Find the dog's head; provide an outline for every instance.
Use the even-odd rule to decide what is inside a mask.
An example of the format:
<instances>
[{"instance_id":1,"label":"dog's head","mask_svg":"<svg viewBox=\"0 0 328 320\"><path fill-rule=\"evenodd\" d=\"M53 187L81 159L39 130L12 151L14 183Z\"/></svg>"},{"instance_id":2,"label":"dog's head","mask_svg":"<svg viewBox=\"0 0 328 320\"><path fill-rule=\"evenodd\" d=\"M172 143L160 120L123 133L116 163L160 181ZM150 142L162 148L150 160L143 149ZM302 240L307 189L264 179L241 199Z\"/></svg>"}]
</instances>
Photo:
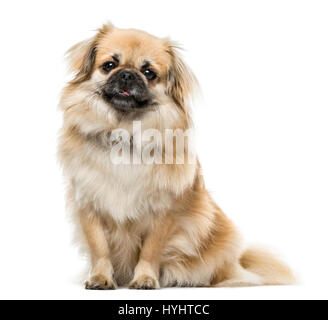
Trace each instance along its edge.
<instances>
[{"instance_id":1,"label":"dog's head","mask_svg":"<svg viewBox=\"0 0 328 320\"><path fill-rule=\"evenodd\" d=\"M82 89L97 99L101 99L107 106L116 112L125 114L132 113L145 112L169 103L177 108L184 109L196 81L192 73L180 57L176 46L169 40L155 37L142 31L130 29L118 29L108 23L102 27L94 37L79 43L69 50L70 67L75 74L70 86L76 90Z\"/></svg>"}]
</instances>

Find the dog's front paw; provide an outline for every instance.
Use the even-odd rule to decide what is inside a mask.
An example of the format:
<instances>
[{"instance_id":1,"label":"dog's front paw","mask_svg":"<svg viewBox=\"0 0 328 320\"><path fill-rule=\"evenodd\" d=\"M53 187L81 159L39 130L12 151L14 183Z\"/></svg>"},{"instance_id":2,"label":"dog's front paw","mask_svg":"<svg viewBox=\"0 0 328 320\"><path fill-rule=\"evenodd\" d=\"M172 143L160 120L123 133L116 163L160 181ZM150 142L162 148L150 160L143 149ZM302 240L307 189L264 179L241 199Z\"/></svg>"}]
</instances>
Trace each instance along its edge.
<instances>
[{"instance_id":1,"label":"dog's front paw","mask_svg":"<svg viewBox=\"0 0 328 320\"><path fill-rule=\"evenodd\" d=\"M113 290L117 288L117 286L114 280L111 280L107 279L104 275L98 274L100 275L95 275L90 277L90 279L85 282L85 289L90 290Z\"/></svg>"},{"instance_id":2,"label":"dog's front paw","mask_svg":"<svg viewBox=\"0 0 328 320\"><path fill-rule=\"evenodd\" d=\"M150 276L146 275L142 275L132 280L129 286L130 289L142 289L146 290L155 289L159 289L160 287L158 280Z\"/></svg>"}]
</instances>

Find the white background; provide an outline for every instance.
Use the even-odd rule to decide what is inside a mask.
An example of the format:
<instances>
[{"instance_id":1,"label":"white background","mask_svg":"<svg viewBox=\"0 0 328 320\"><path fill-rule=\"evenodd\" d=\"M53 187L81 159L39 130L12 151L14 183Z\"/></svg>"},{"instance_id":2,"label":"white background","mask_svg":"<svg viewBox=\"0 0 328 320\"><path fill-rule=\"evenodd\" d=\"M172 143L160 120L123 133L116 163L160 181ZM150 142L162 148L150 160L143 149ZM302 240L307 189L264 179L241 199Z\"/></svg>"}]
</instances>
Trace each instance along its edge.
<instances>
[{"instance_id":1,"label":"white background","mask_svg":"<svg viewBox=\"0 0 328 320\"><path fill-rule=\"evenodd\" d=\"M157 299L250 299L327 298L328 270L328 91L328 1L277 0L239 1L176 1L95 1L30 1L2 1L0 5L1 49L0 70L1 173L0 252L0 298ZM71 245L71 227L65 212L63 179L55 157L57 133L61 123L61 116L57 109L59 93L67 78L63 57L65 51L73 44L93 34L93 30L109 19L117 26L139 28L159 36L168 36L180 42L186 48L185 57L201 82L203 97L195 108L195 120L198 137L198 149L208 187L218 203L242 231L247 241L265 244L281 253L300 277L301 285L289 287L268 287L229 289L167 289L156 291L130 291L126 289L106 292L84 291L79 278L84 264L75 247Z\"/></svg>"}]
</instances>

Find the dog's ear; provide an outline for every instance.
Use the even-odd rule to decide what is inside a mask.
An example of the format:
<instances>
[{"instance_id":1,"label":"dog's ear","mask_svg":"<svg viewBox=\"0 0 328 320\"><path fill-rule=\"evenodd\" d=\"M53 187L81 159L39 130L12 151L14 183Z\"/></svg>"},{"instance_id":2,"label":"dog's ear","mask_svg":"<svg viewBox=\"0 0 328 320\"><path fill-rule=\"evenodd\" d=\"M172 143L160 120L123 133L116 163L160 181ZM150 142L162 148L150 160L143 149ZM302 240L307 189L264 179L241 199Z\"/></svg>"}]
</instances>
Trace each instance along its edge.
<instances>
[{"instance_id":1,"label":"dog's ear","mask_svg":"<svg viewBox=\"0 0 328 320\"><path fill-rule=\"evenodd\" d=\"M179 107L185 108L187 103L191 99L193 95L195 90L198 89L198 83L196 78L190 68L186 64L183 60L179 52L181 49L180 47L171 41L167 40L167 51L171 58L171 65L168 71L168 89L167 87L168 93Z\"/></svg>"},{"instance_id":2,"label":"dog's ear","mask_svg":"<svg viewBox=\"0 0 328 320\"><path fill-rule=\"evenodd\" d=\"M74 73L75 75L71 83L80 83L86 80L90 77L94 64L96 55L97 45L94 38L91 38L78 43L68 50L67 55L69 66L70 71Z\"/></svg>"},{"instance_id":3,"label":"dog's ear","mask_svg":"<svg viewBox=\"0 0 328 320\"><path fill-rule=\"evenodd\" d=\"M68 50L66 54L68 61L70 71L75 74L74 79L70 82L75 83L80 83L84 81L89 79L93 70L94 65L96 57L97 49L98 44L100 39L114 28L112 24L109 23L104 25L99 29L97 34L93 37L89 39L80 42L75 45Z\"/></svg>"}]
</instances>

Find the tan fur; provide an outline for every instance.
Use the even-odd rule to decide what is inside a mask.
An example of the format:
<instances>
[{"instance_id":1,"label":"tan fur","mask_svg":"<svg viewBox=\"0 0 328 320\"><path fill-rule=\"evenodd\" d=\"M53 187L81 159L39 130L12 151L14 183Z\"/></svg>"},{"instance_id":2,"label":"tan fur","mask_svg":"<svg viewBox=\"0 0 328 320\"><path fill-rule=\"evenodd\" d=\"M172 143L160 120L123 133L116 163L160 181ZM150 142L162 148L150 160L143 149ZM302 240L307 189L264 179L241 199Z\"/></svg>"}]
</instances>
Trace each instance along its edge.
<instances>
[{"instance_id":1,"label":"tan fur","mask_svg":"<svg viewBox=\"0 0 328 320\"><path fill-rule=\"evenodd\" d=\"M292 272L290 268L283 263L274 255L265 249L258 247L251 247L246 250L241 257L240 261L241 265L245 269L261 276L264 284L268 285L291 284L295 283L296 279Z\"/></svg>"},{"instance_id":2,"label":"tan fur","mask_svg":"<svg viewBox=\"0 0 328 320\"><path fill-rule=\"evenodd\" d=\"M178 48L167 39L160 39L138 30L122 30L106 24L100 29L95 37L78 44L69 51L70 66L75 76L63 91L60 106L64 114L58 153L68 185L68 205L76 219L76 223L81 232L81 238L91 259L90 277L86 284L87 289L112 289L119 285L128 285L132 288L155 288L173 286L209 286L275 284L285 284L293 282L293 275L286 266L266 253L250 250L243 253L242 241L234 225L214 202L205 187L199 163L189 164L113 164L109 159L108 135L117 128L123 128L131 132L133 116L137 117L142 123L142 129L155 128L162 132L166 129L191 129L189 102L197 81L178 53ZM120 54L121 62L117 70L128 68L138 72L144 59L148 59L158 74L158 80L148 85L159 104L141 115L120 116L95 93L99 84L107 79L99 67L110 58L111 54ZM174 160L186 155L187 146L180 152L174 151Z\"/></svg>"},{"instance_id":3,"label":"tan fur","mask_svg":"<svg viewBox=\"0 0 328 320\"><path fill-rule=\"evenodd\" d=\"M114 271L111 262L109 258L110 252L106 237L105 231L103 225L102 218L97 215L91 207L87 206L87 207L79 211L79 217L83 232L89 248L92 265L92 269L90 273L90 280L86 282L86 287L90 289L95 289L100 288L107 289L116 287L114 278L113 277Z\"/></svg>"}]
</instances>

